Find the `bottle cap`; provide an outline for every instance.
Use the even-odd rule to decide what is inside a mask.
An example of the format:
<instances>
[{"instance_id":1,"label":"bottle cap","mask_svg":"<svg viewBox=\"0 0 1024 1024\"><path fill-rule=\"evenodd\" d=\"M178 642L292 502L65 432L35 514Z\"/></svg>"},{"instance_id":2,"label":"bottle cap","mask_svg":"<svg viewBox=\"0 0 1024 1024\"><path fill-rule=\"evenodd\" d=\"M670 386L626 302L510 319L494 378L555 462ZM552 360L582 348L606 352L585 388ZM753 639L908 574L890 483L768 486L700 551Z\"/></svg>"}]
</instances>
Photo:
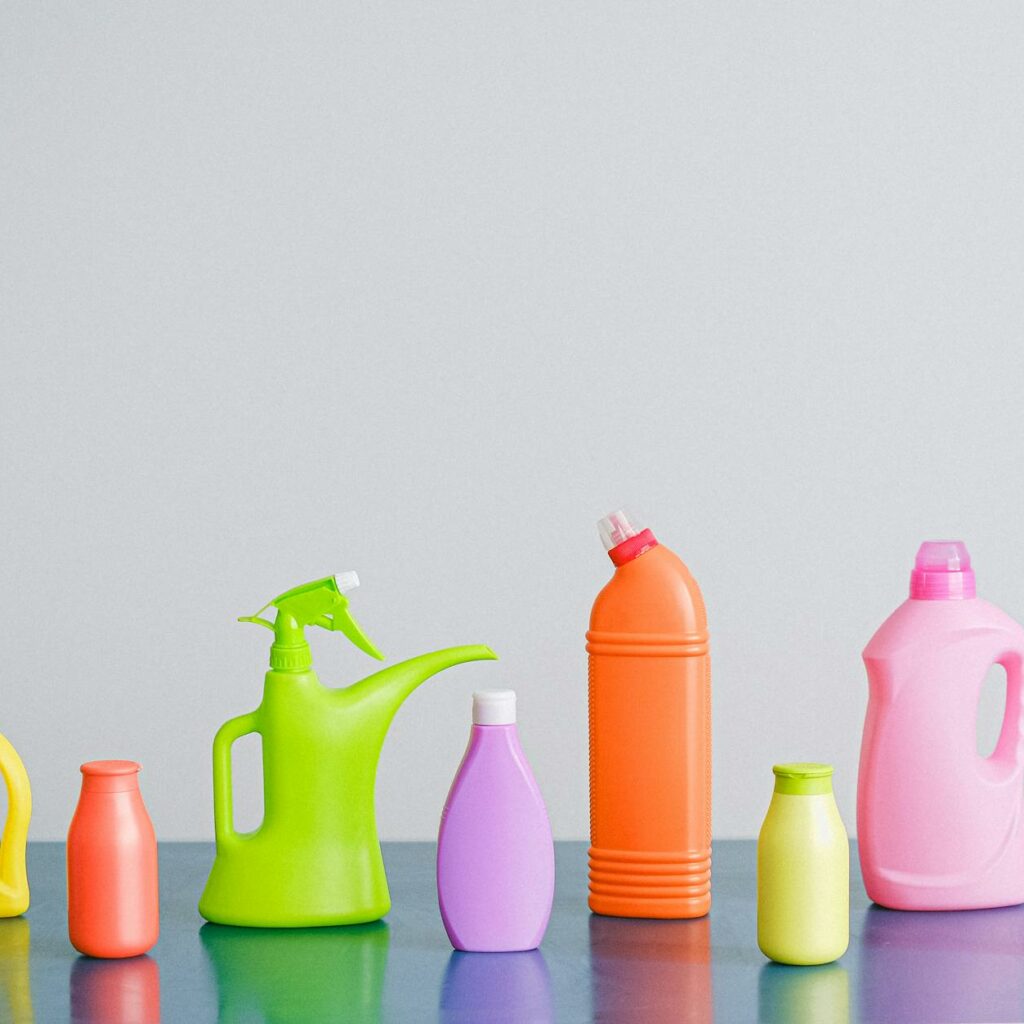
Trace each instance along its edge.
<instances>
[{"instance_id":1,"label":"bottle cap","mask_svg":"<svg viewBox=\"0 0 1024 1024\"><path fill-rule=\"evenodd\" d=\"M92 792L124 792L138 789L138 774L141 770L141 764L128 760L98 760L84 763L79 767L83 777L83 789Z\"/></svg>"},{"instance_id":2,"label":"bottle cap","mask_svg":"<svg viewBox=\"0 0 1024 1024\"><path fill-rule=\"evenodd\" d=\"M819 763L785 763L773 765L773 772L776 778L775 792L792 795L812 795L832 792L831 778L834 770L832 765Z\"/></svg>"},{"instance_id":3,"label":"bottle cap","mask_svg":"<svg viewBox=\"0 0 1024 1024\"><path fill-rule=\"evenodd\" d=\"M611 512L598 522L599 535L614 564L619 567L659 544L650 529L640 526L638 518L621 509Z\"/></svg>"},{"instance_id":4,"label":"bottle cap","mask_svg":"<svg viewBox=\"0 0 1024 1024\"><path fill-rule=\"evenodd\" d=\"M334 575L339 590L343 593L349 592L359 587L360 583L357 571L345 571Z\"/></svg>"},{"instance_id":5,"label":"bottle cap","mask_svg":"<svg viewBox=\"0 0 1024 1024\"><path fill-rule=\"evenodd\" d=\"M516 695L514 690L488 690L475 692L473 696L473 725L501 725L514 724L516 720Z\"/></svg>"},{"instance_id":6,"label":"bottle cap","mask_svg":"<svg viewBox=\"0 0 1024 1024\"><path fill-rule=\"evenodd\" d=\"M136 774L141 771L141 764L128 760L98 760L84 763L80 766L80 770L83 775L96 776L115 776Z\"/></svg>"},{"instance_id":7,"label":"bottle cap","mask_svg":"<svg viewBox=\"0 0 1024 1024\"><path fill-rule=\"evenodd\" d=\"M920 600L961 600L974 598L976 594L975 576L971 564L970 556L964 543L956 540L923 541L917 553L910 583L910 598Z\"/></svg>"},{"instance_id":8,"label":"bottle cap","mask_svg":"<svg viewBox=\"0 0 1024 1024\"><path fill-rule=\"evenodd\" d=\"M606 550L610 550L630 538L639 534L643 528L635 524L635 518L625 510L620 509L609 513L598 522L598 528L600 536Z\"/></svg>"}]
</instances>

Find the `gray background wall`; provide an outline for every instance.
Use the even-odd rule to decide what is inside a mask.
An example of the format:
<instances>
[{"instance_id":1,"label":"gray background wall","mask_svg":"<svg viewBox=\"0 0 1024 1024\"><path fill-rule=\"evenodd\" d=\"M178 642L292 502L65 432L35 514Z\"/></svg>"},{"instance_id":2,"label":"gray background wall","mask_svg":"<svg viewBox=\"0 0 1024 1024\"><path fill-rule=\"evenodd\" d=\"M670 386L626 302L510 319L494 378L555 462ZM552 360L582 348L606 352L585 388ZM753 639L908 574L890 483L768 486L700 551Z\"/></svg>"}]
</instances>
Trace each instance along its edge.
<instances>
[{"instance_id":1,"label":"gray background wall","mask_svg":"<svg viewBox=\"0 0 1024 1024\"><path fill-rule=\"evenodd\" d=\"M287 586L345 568L363 575L353 610L391 660L462 641L491 643L502 662L456 669L416 693L397 719L381 760L378 805L385 838L431 837L465 741L472 689L508 685L519 691L521 732L560 838L586 835L585 629L590 602L611 571L593 522L616 504L637 507L704 585L714 638L716 835L756 835L778 759L831 759L846 825L853 831L857 755L866 691L859 650L903 594L917 542L941 534L968 540L983 594L1024 619L1021 418L1024 304L1024 7L1017 4L246 3L6 3L0 13L1 352L0 728L19 748L33 777L36 839L63 836L77 797L79 761L116 755L143 761L145 798L163 839L212 836L209 745L218 724L258 704L269 635L233 622ZM324 681L352 681L374 666L337 636L318 635L314 652ZM239 751L242 823L258 817L253 749Z\"/></svg>"}]
</instances>

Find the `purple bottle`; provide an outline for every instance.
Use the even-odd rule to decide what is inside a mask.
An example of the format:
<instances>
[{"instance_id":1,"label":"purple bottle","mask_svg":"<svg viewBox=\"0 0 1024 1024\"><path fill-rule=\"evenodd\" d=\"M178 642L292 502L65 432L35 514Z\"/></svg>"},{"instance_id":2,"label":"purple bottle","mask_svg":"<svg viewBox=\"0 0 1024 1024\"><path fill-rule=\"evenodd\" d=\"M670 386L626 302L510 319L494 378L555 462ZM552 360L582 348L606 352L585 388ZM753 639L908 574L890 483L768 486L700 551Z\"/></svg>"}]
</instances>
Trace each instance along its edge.
<instances>
[{"instance_id":1,"label":"purple bottle","mask_svg":"<svg viewBox=\"0 0 1024 1024\"><path fill-rule=\"evenodd\" d=\"M473 724L468 746L449 793L442 816L438 841L437 880L440 910L447 933L455 949L471 952L510 952L538 948L547 927L554 892L554 854L552 836L545 805L517 738L515 691L481 691L473 695Z\"/></svg>"}]
</instances>

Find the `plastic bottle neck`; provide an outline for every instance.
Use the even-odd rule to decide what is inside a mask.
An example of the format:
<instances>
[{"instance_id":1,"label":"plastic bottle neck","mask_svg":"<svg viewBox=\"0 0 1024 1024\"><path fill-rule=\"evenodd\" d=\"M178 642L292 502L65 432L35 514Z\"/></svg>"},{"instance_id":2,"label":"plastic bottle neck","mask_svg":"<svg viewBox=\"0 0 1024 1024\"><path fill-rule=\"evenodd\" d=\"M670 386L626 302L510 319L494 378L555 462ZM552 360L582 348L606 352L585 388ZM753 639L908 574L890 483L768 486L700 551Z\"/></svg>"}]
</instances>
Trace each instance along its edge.
<instances>
[{"instance_id":1,"label":"plastic bottle neck","mask_svg":"<svg viewBox=\"0 0 1024 1024\"><path fill-rule=\"evenodd\" d=\"M515 758L521 748L516 723L499 725L485 725L475 724L471 725L469 744L470 748L485 756L491 756L501 758L511 757Z\"/></svg>"},{"instance_id":2,"label":"plastic bottle neck","mask_svg":"<svg viewBox=\"0 0 1024 1024\"><path fill-rule=\"evenodd\" d=\"M914 570L911 575L910 599L931 601L942 600L968 600L976 597L976 585L973 571L932 574Z\"/></svg>"},{"instance_id":3,"label":"plastic bottle neck","mask_svg":"<svg viewBox=\"0 0 1024 1024\"><path fill-rule=\"evenodd\" d=\"M646 552L658 546L659 543L650 529L646 528L637 534L630 537L608 550L609 557L617 568L635 559Z\"/></svg>"},{"instance_id":4,"label":"plastic bottle neck","mask_svg":"<svg viewBox=\"0 0 1024 1024\"><path fill-rule=\"evenodd\" d=\"M312 656L308 643L303 642L299 644L286 646L275 642L271 648L269 664L272 670L284 672L303 672L312 667Z\"/></svg>"},{"instance_id":5,"label":"plastic bottle neck","mask_svg":"<svg viewBox=\"0 0 1024 1024\"><path fill-rule=\"evenodd\" d=\"M271 648L270 665L272 669L280 671L301 672L312 666L312 658L311 651L304 635L304 626L292 615L284 610L279 610L274 624L275 640Z\"/></svg>"}]
</instances>

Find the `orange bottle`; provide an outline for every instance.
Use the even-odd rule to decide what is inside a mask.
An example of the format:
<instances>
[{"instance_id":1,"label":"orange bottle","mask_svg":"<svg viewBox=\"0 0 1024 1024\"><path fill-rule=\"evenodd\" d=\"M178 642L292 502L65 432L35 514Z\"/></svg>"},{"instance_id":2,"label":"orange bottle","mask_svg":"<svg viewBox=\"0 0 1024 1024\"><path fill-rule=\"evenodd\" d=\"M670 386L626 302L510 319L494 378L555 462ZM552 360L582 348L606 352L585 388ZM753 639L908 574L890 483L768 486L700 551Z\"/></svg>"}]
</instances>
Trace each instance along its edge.
<instances>
[{"instance_id":1,"label":"orange bottle","mask_svg":"<svg viewBox=\"0 0 1024 1024\"><path fill-rule=\"evenodd\" d=\"M650 530L639 528L620 510L599 522L599 532L617 569L594 603L587 638L589 661L590 791L589 907L597 914L642 918L695 918L710 910L711 844L711 736L710 669L706 615L701 592L683 561L656 540Z\"/></svg>"},{"instance_id":2,"label":"orange bottle","mask_svg":"<svg viewBox=\"0 0 1024 1024\"><path fill-rule=\"evenodd\" d=\"M69 937L76 950L89 956L105 958L133 957L148 951L157 941L159 929L158 861L155 833L140 793L138 779L139 765L133 761L112 760L83 763L81 795L69 829L67 844L67 870Z\"/></svg>"}]
</instances>

